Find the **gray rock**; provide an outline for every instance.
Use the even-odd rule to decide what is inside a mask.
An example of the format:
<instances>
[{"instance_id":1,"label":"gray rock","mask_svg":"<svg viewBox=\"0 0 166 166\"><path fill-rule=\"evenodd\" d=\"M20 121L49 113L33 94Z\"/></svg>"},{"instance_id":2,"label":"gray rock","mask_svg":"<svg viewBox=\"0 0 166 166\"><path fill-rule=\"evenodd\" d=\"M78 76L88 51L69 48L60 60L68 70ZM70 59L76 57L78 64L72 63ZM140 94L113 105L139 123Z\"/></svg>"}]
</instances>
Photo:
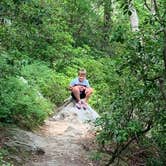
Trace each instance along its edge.
<instances>
[{"instance_id":1,"label":"gray rock","mask_svg":"<svg viewBox=\"0 0 166 166\"><path fill-rule=\"evenodd\" d=\"M66 104L61 107L62 108L58 110L59 112L54 115L51 120L56 120L54 121L67 119L72 121L74 118L74 120L77 119L78 121L85 122L89 121L94 122L99 116L99 114L95 111L88 105L88 107L85 111L83 108L79 109L75 107L75 102L71 100L69 100Z\"/></svg>"}]
</instances>

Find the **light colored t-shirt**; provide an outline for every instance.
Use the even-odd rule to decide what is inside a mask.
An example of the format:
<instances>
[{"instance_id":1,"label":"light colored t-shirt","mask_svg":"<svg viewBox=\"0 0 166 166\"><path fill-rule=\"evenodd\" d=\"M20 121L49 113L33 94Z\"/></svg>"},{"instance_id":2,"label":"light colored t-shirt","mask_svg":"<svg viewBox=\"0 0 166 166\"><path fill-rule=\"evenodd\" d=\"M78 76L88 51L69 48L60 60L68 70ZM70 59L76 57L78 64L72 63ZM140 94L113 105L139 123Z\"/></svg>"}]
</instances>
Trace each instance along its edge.
<instances>
[{"instance_id":1,"label":"light colored t-shirt","mask_svg":"<svg viewBox=\"0 0 166 166\"><path fill-rule=\"evenodd\" d=\"M81 83L78 78L79 77L75 78L75 79L71 81L70 86L74 86L81 85L81 86L90 87L89 83L87 79L84 79Z\"/></svg>"}]
</instances>

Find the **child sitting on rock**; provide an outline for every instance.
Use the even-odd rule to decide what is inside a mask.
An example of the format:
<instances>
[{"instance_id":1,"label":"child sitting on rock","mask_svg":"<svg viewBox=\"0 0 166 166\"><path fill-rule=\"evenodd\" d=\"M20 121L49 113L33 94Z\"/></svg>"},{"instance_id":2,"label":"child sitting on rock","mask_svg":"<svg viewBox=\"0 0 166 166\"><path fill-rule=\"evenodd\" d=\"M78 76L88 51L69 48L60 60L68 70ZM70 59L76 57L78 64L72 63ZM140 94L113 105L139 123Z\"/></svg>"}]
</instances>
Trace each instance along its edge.
<instances>
[{"instance_id":1,"label":"child sitting on rock","mask_svg":"<svg viewBox=\"0 0 166 166\"><path fill-rule=\"evenodd\" d=\"M80 108L83 107L83 109L87 109L87 102L91 94L92 94L93 90L90 86L88 80L86 78L86 70L84 69L82 69L78 71L78 77L71 81L69 89L72 93L71 92L72 97L76 100L76 106L78 109L82 109ZM85 100L80 100L83 99Z\"/></svg>"}]
</instances>

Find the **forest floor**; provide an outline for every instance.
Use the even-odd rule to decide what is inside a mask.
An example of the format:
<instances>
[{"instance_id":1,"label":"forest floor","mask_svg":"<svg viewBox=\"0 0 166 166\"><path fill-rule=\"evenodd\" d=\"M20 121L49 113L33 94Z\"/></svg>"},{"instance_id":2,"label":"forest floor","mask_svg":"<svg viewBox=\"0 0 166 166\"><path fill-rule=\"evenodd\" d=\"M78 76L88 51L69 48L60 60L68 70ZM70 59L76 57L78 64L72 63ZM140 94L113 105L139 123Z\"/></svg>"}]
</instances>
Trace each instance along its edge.
<instances>
[{"instance_id":1,"label":"forest floor","mask_svg":"<svg viewBox=\"0 0 166 166\"><path fill-rule=\"evenodd\" d=\"M13 163L13 166L99 166L106 165L103 163L106 163L108 158L105 156L104 160L91 161L93 157L95 159L94 153L92 152L96 151L97 147L95 143L96 135L96 129L92 123L82 122L85 120L94 120L98 116L96 112L92 109L84 110L83 109L79 110L74 107L72 103L63 106L61 110L59 111L53 116L45 121L44 125L40 126L39 129L32 132L19 129L18 127L5 127L0 126L0 166L2 162L1 159L1 149L7 149L7 154L3 160ZM143 154L140 148L139 150L135 144L130 150L133 154L130 161L126 162L122 161L118 162L120 166L125 166L129 165L132 166L145 165L144 161L141 156ZM116 162L111 166L117 166ZM129 154L125 151L126 155ZM139 155L133 155L137 153Z\"/></svg>"},{"instance_id":2,"label":"forest floor","mask_svg":"<svg viewBox=\"0 0 166 166\"><path fill-rule=\"evenodd\" d=\"M0 140L2 140L0 144L3 149L8 149L8 153L5 159L13 163L13 166L75 166L98 166L90 159L92 151L95 145L94 141L95 139L95 129L93 123L87 123L87 120L93 120L99 116L94 110L89 107L88 110L79 110L74 107L73 103L69 103L68 105L64 105L55 115L45 121L44 125L43 125L37 130L33 132L22 130L16 127L0 128L1 133Z\"/></svg>"},{"instance_id":3,"label":"forest floor","mask_svg":"<svg viewBox=\"0 0 166 166\"><path fill-rule=\"evenodd\" d=\"M90 106L87 110L82 109L80 110L74 107L73 103L69 103L68 105L63 106L61 110L53 117L47 120L43 126L41 126L37 133L37 138L33 134L32 140L44 151L44 155L37 155L33 160L26 164L26 166L83 166L92 166L97 165L89 159L90 155L90 151L94 145L95 133L93 123L84 122L88 120L93 120L99 116Z\"/></svg>"},{"instance_id":4,"label":"forest floor","mask_svg":"<svg viewBox=\"0 0 166 166\"><path fill-rule=\"evenodd\" d=\"M63 120L53 121L47 120L46 122L37 133L37 137L33 136L33 141L37 143L39 147L41 147L44 152L45 152L44 155L36 155L33 160L26 164L28 166L93 166L93 164L89 159L88 145L92 142L93 142L94 137L93 133L89 132L88 126L86 124L80 123L76 121ZM40 140L39 138L40 135Z\"/></svg>"}]
</instances>

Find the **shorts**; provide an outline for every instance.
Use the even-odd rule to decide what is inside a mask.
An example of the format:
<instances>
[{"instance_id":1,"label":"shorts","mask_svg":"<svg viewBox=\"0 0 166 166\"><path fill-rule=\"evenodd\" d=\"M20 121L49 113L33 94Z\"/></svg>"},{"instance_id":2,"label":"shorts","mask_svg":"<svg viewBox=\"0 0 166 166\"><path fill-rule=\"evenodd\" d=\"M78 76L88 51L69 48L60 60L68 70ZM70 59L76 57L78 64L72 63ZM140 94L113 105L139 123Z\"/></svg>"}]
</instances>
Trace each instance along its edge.
<instances>
[{"instance_id":1,"label":"shorts","mask_svg":"<svg viewBox=\"0 0 166 166\"><path fill-rule=\"evenodd\" d=\"M86 97L85 91L86 90L80 92L80 99L82 99ZM74 98L72 99L76 99L73 93L71 93L71 96Z\"/></svg>"}]
</instances>

